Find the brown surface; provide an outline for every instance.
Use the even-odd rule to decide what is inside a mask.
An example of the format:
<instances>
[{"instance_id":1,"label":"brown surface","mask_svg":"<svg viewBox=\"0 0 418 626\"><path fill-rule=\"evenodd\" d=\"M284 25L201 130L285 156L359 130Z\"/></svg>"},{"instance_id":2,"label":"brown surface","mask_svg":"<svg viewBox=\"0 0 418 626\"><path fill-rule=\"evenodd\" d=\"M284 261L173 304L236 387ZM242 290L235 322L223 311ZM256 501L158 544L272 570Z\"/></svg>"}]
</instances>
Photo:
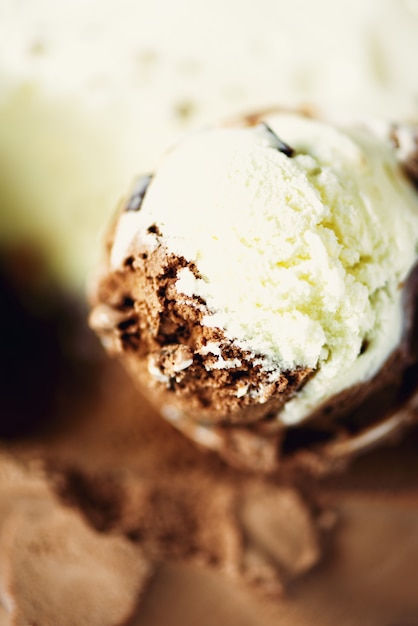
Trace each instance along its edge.
<instances>
[{"instance_id":1,"label":"brown surface","mask_svg":"<svg viewBox=\"0 0 418 626\"><path fill-rule=\"evenodd\" d=\"M337 623L349 626L409 625L418 615L416 587L418 558L418 429L413 430L400 445L383 448L357 460L346 473L326 479L316 496L325 505L320 524L333 529L335 511L337 522L322 563L301 577L318 555L314 537L300 549L298 529L306 527L306 509L297 506L299 526L280 513L299 500L291 490L234 472L211 454L200 452L156 416L145 401L137 394L124 372L114 363L109 362L103 371L101 389L69 431L56 433L36 447L66 478L63 493L71 495L80 503L92 523L103 530L127 534L136 544L145 542L160 565L131 626L186 626L222 623L227 626L284 623L288 626L326 626ZM252 550L243 551L239 541L244 529L253 538L246 546L256 543L258 554L268 558L254 560ZM252 580L258 582L259 593L250 592L248 570L236 571L248 560L251 564ZM242 496L239 521L232 513L234 485ZM143 511L147 495L158 493L160 498L153 497L153 510ZM186 525L198 510L194 532ZM191 540L198 551L184 553ZM276 572L270 568L272 556L279 567ZM271 497L278 506L268 506ZM272 524L268 517L272 512L275 516ZM144 529L143 523L147 517L149 526ZM286 581L285 595L281 586Z\"/></svg>"},{"instance_id":2,"label":"brown surface","mask_svg":"<svg viewBox=\"0 0 418 626\"><path fill-rule=\"evenodd\" d=\"M137 617L132 626L182 626L222 624L226 626L278 626L336 626L415 626L418 622L418 493L412 498L385 497L377 498L370 492L355 495L341 494L332 497L342 519L336 536L333 554L325 563L294 584L287 595L277 603L268 602L250 595L243 588L233 585L209 572L186 566L166 565L155 579Z\"/></svg>"},{"instance_id":3,"label":"brown surface","mask_svg":"<svg viewBox=\"0 0 418 626\"><path fill-rule=\"evenodd\" d=\"M9 626L37 625L42 626L118 626L126 623L134 612L142 589L152 574L152 568L139 549L121 537L106 536L95 533L76 513L62 506L52 494L39 467L23 467L2 451L0 459L0 623Z\"/></svg>"}]
</instances>

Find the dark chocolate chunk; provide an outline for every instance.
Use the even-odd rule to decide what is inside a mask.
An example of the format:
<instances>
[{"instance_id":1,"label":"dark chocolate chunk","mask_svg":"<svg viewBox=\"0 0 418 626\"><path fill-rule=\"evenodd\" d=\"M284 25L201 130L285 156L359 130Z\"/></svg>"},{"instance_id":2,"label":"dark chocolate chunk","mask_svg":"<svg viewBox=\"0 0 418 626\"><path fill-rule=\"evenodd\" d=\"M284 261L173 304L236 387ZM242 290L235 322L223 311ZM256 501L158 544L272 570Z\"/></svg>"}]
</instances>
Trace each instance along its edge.
<instances>
[{"instance_id":1,"label":"dark chocolate chunk","mask_svg":"<svg viewBox=\"0 0 418 626\"><path fill-rule=\"evenodd\" d=\"M295 154L295 150L290 146L280 139L267 123L262 122L260 124L267 133L274 143L274 147L281 152L290 158Z\"/></svg>"},{"instance_id":2,"label":"dark chocolate chunk","mask_svg":"<svg viewBox=\"0 0 418 626\"><path fill-rule=\"evenodd\" d=\"M414 145L413 149L405 157L404 155L400 156L398 151L401 151L401 142L399 134L400 130L398 125L393 124L390 130L389 136L398 154L399 162L404 173L410 180L413 185L418 189L418 127L414 126L409 127L409 131L412 137Z\"/></svg>"},{"instance_id":3,"label":"dark chocolate chunk","mask_svg":"<svg viewBox=\"0 0 418 626\"><path fill-rule=\"evenodd\" d=\"M154 234L158 236L159 237L161 237L161 233L157 225L154 223L147 228L147 232L150 234Z\"/></svg>"},{"instance_id":4,"label":"dark chocolate chunk","mask_svg":"<svg viewBox=\"0 0 418 626\"><path fill-rule=\"evenodd\" d=\"M411 154L407 160L403 164L403 168L406 174L417 189L418 189L418 147L417 150Z\"/></svg>"},{"instance_id":5,"label":"dark chocolate chunk","mask_svg":"<svg viewBox=\"0 0 418 626\"><path fill-rule=\"evenodd\" d=\"M146 193L147 189L152 178L152 175L145 175L140 177L136 183L132 194L127 204L126 203L125 211L139 211Z\"/></svg>"}]
</instances>

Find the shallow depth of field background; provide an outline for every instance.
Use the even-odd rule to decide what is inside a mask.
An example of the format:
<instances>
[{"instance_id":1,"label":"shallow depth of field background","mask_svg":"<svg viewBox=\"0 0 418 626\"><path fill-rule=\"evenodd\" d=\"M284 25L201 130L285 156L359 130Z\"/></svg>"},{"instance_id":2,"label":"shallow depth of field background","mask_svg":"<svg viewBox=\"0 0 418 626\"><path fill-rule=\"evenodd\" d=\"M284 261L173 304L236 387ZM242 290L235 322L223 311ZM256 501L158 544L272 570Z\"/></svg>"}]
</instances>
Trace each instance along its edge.
<instances>
[{"instance_id":1,"label":"shallow depth of field background","mask_svg":"<svg viewBox=\"0 0 418 626\"><path fill-rule=\"evenodd\" d=\"M101 229L135 176L152 169L162 151L183 133L225 117L276 104L314 103L320 108L351 117L376 116L395 119L416 116L418 107L418 0L316 0L262 0L243 2L236 0L105 0L74 0L62 4L51 0L2 0L0 10L0 242L29 238L40 244L59 279L81 289L97 252Z\"/></svg>"}]
</instances>

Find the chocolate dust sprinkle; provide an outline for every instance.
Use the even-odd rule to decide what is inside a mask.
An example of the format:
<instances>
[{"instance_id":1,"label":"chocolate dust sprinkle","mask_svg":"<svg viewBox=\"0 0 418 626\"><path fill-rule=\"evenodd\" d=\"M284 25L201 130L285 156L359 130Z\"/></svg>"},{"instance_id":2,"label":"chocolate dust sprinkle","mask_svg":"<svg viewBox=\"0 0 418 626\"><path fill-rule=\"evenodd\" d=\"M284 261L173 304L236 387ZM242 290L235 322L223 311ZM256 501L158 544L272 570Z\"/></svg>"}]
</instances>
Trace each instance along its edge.
<instances>
[{"instance_id":1,"label":"chocolate dust sprinkle","mask_svg":"<svg viewBox=\"0 0 418 626\"><path fill-rule=\"evenodd\" d=\"M152 178L152 175L144 175L139 178L136 183L131 196L125 207L125 211L139 211L146 193L147 189Z\"/></svg>"},{"instance_id":2,"label":"chocolate dust sprinkle","mask_svg":"<svg viewBox=\"0 0 418 626\"><path fill-rule=\"evenodd\" d=\"M261 122L260 126L267 132L271 139L273 139L275 145L273 146L288 157L290 158L294 155L295 151L293 148L281 140L266 122Z\"/></svg>"}]
</instances>

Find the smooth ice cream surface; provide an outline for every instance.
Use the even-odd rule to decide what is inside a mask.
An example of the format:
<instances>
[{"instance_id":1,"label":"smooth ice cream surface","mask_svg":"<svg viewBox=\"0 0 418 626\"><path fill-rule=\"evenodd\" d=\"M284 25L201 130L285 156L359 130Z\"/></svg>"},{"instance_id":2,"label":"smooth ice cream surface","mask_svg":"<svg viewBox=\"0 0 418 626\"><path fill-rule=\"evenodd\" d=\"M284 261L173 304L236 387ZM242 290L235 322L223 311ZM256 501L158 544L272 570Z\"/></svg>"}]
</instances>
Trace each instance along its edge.
<instances>
[{"instance_id":1,"label":"smooth ice cream surface","mask_svg":"<svg viewBox=\"0 0 418 626\"><path fill-rule=\"evenodd\" d=\"M196 307L196 295L207 307L201 324L221 329L229 340L252 355L274 382L282 372L311 367L315 372L302 389L289 400L278 416L285 423L299 422L316 407L345 388L373 377L400 341L403 333L402 286L416 261L418 237L418 195L403 175L389 138L365 126L336 127L295 114L282 113L271 116L257 126L212 129L193 134L166 154L149 184L139 211L126 210L119 220L111 254L111 265L117 270L139 241L153 247L163 244L171 254L187 259L188 264L177 272L178 299ZM225 361L219 353L219 368L235 368L235 360ZM218 346L206 347L216 356Z\"/></svg>"}]
</instances>

